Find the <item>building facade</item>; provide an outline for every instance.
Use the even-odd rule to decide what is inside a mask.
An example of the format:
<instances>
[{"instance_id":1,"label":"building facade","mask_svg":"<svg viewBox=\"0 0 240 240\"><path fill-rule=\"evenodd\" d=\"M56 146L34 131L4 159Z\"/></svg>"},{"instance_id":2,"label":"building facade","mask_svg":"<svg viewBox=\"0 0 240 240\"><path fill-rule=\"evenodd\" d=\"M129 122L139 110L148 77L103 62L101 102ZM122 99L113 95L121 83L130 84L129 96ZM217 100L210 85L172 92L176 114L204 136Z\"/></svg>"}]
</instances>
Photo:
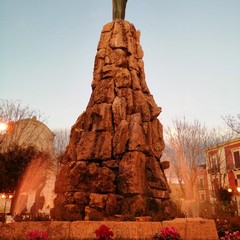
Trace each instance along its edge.
<instances>
[{"instance_id":1,"label":"building facade","mask_svg":"<svg viewBox=\"0 0 240 240\"><path fill-rule=\"evenodd\" d=\"M221 188L226 189L233 194L233 199L238 206L238 213L240 213L240 153L240 138L236 138L211 147L206 149L205 148L206 156L206 169L209 187L208 186L209 192L209 197L211 202L216 201L217 197L218 190Z\"/></svg>"},{"instance_id":2,"label":"building facade","mask_svg":"<svg viewBox=\"0 0 240 240\"><path fill-rule=\"evenodd\" d=\"M208 180L206 169L206 164L201 164L203 165L198 166L197 172L198 182L198 201L201 202L210 201L209 191Z\"/></svg>"}]
</instances>

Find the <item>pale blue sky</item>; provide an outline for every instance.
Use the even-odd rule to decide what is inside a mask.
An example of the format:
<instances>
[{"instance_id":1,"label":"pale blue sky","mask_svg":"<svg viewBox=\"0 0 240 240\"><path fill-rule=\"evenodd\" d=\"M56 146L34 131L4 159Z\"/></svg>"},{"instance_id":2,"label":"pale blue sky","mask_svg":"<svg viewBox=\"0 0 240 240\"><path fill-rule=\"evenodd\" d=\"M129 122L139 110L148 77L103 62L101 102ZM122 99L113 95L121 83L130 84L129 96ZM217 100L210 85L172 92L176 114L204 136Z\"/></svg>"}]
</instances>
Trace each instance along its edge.
<instances>
[{"instance_id":1,"label":"pale blue sky","mask_svg":"<svg viewBox=\"0 0 240 240\"><path fill-rule=\"evenodd\" d=\"M164 126L171 125L172 119L184 117L190 121L196 119L210 127L218 126L223 124L222 115L230 114L235 115L240 112L240 0L129 0L127 5L126 20L134 24L141 32L141 44L145 53L144 57L146 80L150 90L158 105L162 107L163 111L159 117ZM39 110L49 117L47 125L52 129L61 128L70 128L85 109L90 98L93 66L97 46L102 28L106 24L112 21L112 0L0 0L0 99L21 100L23 104Z\"/></svg>"}]
</instances>

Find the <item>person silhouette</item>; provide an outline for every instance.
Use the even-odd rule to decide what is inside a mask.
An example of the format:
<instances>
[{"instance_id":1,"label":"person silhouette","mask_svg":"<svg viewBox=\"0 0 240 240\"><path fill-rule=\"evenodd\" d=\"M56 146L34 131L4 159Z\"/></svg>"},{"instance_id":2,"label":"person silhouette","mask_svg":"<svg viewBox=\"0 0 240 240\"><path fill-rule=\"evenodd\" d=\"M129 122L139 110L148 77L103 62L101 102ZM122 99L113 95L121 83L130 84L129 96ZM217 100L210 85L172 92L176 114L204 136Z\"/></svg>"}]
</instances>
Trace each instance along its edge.
<instances>
[{"instance_id":1,"label":"person silhouette","mask_svg":"<svg viewBox=\"0 0 240 240\"><path fill-rule=\"evenodd\" d=\"M113 10L112 14L113 20L120 19L124 20L125 18L125 12L127 1L128 0L112 0L113 8Z\"/></svg>"}]
</instances>

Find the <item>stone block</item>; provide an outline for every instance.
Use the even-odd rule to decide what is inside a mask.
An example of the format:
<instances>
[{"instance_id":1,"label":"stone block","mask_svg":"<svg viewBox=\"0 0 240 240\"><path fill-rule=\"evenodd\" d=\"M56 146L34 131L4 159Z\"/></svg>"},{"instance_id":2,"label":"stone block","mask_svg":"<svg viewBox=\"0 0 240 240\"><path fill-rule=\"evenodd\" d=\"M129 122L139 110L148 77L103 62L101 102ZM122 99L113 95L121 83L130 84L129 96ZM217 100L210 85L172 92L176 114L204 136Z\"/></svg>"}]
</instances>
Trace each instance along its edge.
<instances>
[{"instance_id":1,"label":"stone block","mask_svg":"<svg viewBox=\"0 0 240 240\"><path fill-rule=\"evenodd\" d=\"M70 228L71 222L63 221L51 221L50 223L47 231L49 236L49 240L52 240L69 239L70 233Z\"/></svg>"},{"instance_id":2,"label":"stone block","mask_svg":"<svg viewBox=\"0 0 240 240\"><path fill-rule=\"evenodd\" d=\"M106 205L107 195L103 194L101 194L91 193L90 196L90 201L89 206L92 208L100 209L104 209Z\"/></svg>"},{"instance_id":3,"label":"stone block","mask_svg":"<svg viewBox=\"0 0 240 240\"><path fill-rule=\"evenodd\" d=\"M151 239L156 233L160 233L161 230L166 227L174 227L180 234L184 240L219 240L214 220L211 220L199 218L179 218L170 221L156 222L143 222L139 221L135 222L125 222L103 221L83 221L65 222L61 221L35 222L21 222L5 224L0 224L1 231L0 232L0 239L6 239L10 240L17 239L21 239L27 236L28 231L36 229L42 231L47 231L50 240L73 239L96 239L95 230L99 228L103 224L112 230L114 234L114 239L132 240Z\"/></svg>"},{"instance_id":4,"label":"stone block","mask_svg":"<svg viewBox=\"0 0 240 240\"><path fill-rule=\"evenodd\" d=\"M90 159L92 158L95 145L96 139L96 134L98 134L94 131L90 131L92 132L83 132L82 136L78 145L76 146L77 160L85 160Z\"/></svg>"},{"instance_id":5,"label":"stone block","mask_svg":"<svg viewBox=\"0 0 240 240\"><path fill-rule=\"evenodd\" d=\"M102 103L111 103L114 101L115 95L114 88L115 88L113 79L103 79L105 80L101 80L94 89L94 93L93 98L95 104Z\"/></svg>"},{"instance_id":6,"label":"stone block","mask_svg":"<svg viewBox=\"0 0 240 240\"><path fill-rule=\"evenodd\" d=\"M110 56L111 60L112 60L111 62L115 64L116 67L122 67L126 69L127 65L128 67L127 55L126 51L122 49L114 49L113 54L113 56Z\"/></svg>"},{"instance_id":7,"label":"stone block","mask_svg":"<svg viewBox=\"0 0 240 240\"><path fill-rule=\"evenodd\" d=\"M120 155L124 153L125 152L127 148L127 144L129 139L129 125L127 121L126 120L122 120L118 126L117 126L113 140L114 157L115 156Z\"/></svg>"},{"instance_id":8,"label":"stone block","mask_svg":"<svg viewBox=\"0 0 240 240\"><path fill-rule=\"evenodd\" d=\"M169 227L170 225L174 226L181 235L182 236L184 240L219 240L214 220L205 219L199 218L179 218L169 221L164 221L163 223L163 227Z\"/></svg>"},{"instance_id":9,"label":"stone block","mask_svg":"<svg viewBox=\"0 0 240 240\"><path fill-rule=\"evenodd\" d=\"M100 159L102 160L111 159L112 153L112 136L111 132L107 131L98 133L97 138L93 153L94 159Z\"/></svg>"},{"instance_id":10,"label":"stone block","mask_svg":"<svg viewBox=\"0 0 240 240\"><path fill-rule=\"evenodd\" d=\"M141 90L141 88L139 76L137 71L136 70L132 70L131 72L132 82L132 89L135 91Z\"/></svg>"},{"instance_id":11,"label":"stone block","mask_svg":"<svg viewBox=\"0 0 240 240\"><path fill-rule=\"evenodd\" d=\"M109 44L109 42L111 38L112 33L110 32L103 32L101 35L100 40L98 44L97 50L98 49L105 49Z\"/></svg>"},{"instance_id":12,"label":"stone block","mask_svg":"<svg viewBox=\"0 0 240 240\"><path fill-rule=\"evenodd\" d=\"M143 122L147 122L151 120L151 115L149 106L147 102L147 99L145 95L142 91L133 91L134 105L134 112L137 113L141 113L142 119Z\"/></svg>"},{"instance_id":13,"label":"stone block","mask_svg":"<svg viewBox=\"0 0 240 240\"><path fill-rule=\"evenodd\" d=\"M131 86L131 75L128 69L126 68L122 68L118 70L115 76L115 85L117 88L121 88L123 87L127 88Z\"/></svg>"},{"instance_id":14,"label":"stone block","mask_svg":"<svg viewBox=\"0 0 240 240\"><path fill-rule=\"evenodd\" d=\"M130 116L129 133L129 144L128 149L132 151L147 151L148 149L148 148L145 135L142 126L141 117L139 113L137 113Z\"/></svg>"},{"instance_id":15,"label":"stone block","mask_svg":"<svg viewBox=\"0 0 240 240\"><path fill-rule=\"evenodd\" d=\"M126 105L127 105L126 101L124 97L115 97L114 101L112 105L113 118L115 126L116 128L120 123L121 121L126 119Z\"/></svg>"},{"instance_id":16,"label":"stone block","mask_svg":"<svg viewBox=\"0 0 240 240\"><path fill-rule=\"evenodd\" d=\"M92 126L92 131L105 131L109 130L110 132L113 128L112 121L112 106L111 104L103 103L101 104L96 104L91 108Z\"/></svg>"},{"instance_id":17,"label":"stone block","mask_svg":"<svg viewBox=\"0 0 240 240\"><path fill-rule=\"evenodd\" d=\"M30 226L29 228L30 222L25 222L17 223L19 222L15 222L6 224L5 223L1 225L0 234L0 239L16 239L17 236L27 236L29 229L31 229L31 227ZM34 230L33 228L32 230Z\"/></svg>"},{"instance_id":18,"label":"stone block","mask_svg":"<svg viewBox=\"0 0 240 240\"><path fill-rule=\"evenodd\" d=\"M119 164L119 174L118 189L120 193L124 195L135 194L143 194L145 193L146 185L145 187L146 182L145 169L146 162L146 158L144 154L140 152L127 152L129 153L125 153L122 159Z\"/></svg>"}]
</instances>

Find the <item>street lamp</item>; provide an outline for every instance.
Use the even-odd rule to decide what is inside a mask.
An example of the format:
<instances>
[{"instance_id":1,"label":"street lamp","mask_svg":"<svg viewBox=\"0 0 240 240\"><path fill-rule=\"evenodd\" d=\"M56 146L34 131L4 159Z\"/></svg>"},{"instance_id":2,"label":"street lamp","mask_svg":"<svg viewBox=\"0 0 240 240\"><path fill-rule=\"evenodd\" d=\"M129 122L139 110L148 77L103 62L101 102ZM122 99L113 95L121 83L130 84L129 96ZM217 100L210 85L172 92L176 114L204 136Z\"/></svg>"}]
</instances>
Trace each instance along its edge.
<instances>
[{"instance_id":1,"label":"street lamp","mask_svg":"<svg viewBox=\"0 0 240 240\"><path fill-rule=\"evenodd\" d=\"M236 187L236 189L229 188L227 189L229 193L233 192L235 194L239 194L240 192L240 187L238 187L240 186Z\"/></svg>"},{"instance_id":2,"label":"street lamp","mask_svg":"<svg viewBox=\"0 0 240 240\"><path fill-rule=\"evenodd\" d=\"M5 133L7 129L8 125L8 124L4 122L0 122L0 133Z\"/></svg>"},{"instance_id":3,"label":"street lamp","mask_svg":"<svg viewBox=\"0 0 240 240\"><path fill-rule=\"evenodd\" d=\"M240 193L240 188L238 185L236 188L232 189L233 188L228 188L228 192L231 193L233 193L234 200L236 204L236 209L237 207L236 212L237 210L237 214L238 216L239 208L239 202L238 201Z\"/></svg>"},{"instance_id":4,"label":"street lamp","mask_svg":"<svg viewBox=\"0 0 240 240\"><path fill-rule=\"evenodd\" d=\"M1 198L5 200L4 207L4 211L3 211L5 215L7 203L9 201L11 201L11 199L15 196L11 193L7 193L9 194L3 193L1 194Z\"/></svg>"}]
</instances>

